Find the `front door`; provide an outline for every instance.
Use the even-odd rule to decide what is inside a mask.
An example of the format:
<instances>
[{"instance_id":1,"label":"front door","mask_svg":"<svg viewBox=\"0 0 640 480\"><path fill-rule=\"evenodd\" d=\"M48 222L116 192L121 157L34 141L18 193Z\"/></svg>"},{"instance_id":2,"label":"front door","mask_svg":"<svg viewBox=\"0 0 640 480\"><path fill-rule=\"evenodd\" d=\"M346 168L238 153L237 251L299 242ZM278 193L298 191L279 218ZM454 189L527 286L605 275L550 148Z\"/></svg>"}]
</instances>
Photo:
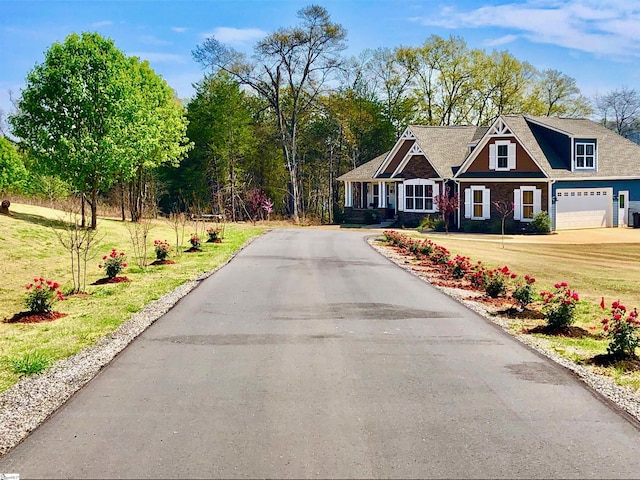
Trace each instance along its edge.
<instances>
[{"instance_id":1,"label":"front door","mask_svg":"<svg viewBox=\"0 0 640 480\"><path fill-rule=\"evenodd\" d=\"M618 194L618 205L619 209L618 216L618 226L620 227L629 225L628 216L628 203L629 191L620 191Z\"/></svg>"}]
</instances>

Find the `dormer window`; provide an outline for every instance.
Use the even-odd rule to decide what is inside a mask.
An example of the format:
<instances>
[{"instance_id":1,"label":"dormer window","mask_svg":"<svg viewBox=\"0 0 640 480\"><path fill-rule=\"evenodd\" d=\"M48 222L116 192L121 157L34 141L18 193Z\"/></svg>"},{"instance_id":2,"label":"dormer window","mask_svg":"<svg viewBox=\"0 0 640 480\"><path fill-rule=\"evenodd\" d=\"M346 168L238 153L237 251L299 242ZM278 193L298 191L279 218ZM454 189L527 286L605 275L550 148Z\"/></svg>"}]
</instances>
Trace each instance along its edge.
<instances>
[{"instance_id":1,"label":"dormer window","mask_svg":"<svg viewBox=\"0 0 640 480\"><path fill-rule=\"evenodd\" d=\"M516 144L508 140L499 140L494 143L489 145L489 170L504 171L514 170L516 167Z\"/></svg>"},{"instance_id":2,"label":"dormer window","mask_svg":"<svg viewBox=\"0 0 640 480\"><path fill-rule=\"evenodd\" d=\"M596 161L596 146L594 142L576 142L575 147L575 169L595 169Z\"/></svg>"}]
</instances>

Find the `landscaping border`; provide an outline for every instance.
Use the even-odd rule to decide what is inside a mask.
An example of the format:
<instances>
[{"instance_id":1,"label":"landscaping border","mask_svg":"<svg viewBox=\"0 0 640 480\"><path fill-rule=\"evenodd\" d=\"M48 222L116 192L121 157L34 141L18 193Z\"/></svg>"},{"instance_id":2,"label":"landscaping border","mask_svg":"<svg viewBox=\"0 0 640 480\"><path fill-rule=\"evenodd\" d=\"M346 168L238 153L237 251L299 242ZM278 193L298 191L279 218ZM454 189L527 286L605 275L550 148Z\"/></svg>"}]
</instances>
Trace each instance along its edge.
<instances>
[{"instance_id":1,"label":"landscaping border","mask_svg":"<svg viewBox=\"0 0 640 480\"><path fill-rule=\"evenodd\" d=\"M74 355L58 361L43 373L25 377L0 395L0 458L23 440L80 389L90 381L134 340L151 325L206 279L228 264L253 241L270 230L265 231L245 241L224 263L192 280L186 282L143 308L110 334L100 338L96 344L85 348Z\"/></svg>"},{"instance_id":2,"label":"landscaping border","mask_svg":"<svg viewBox=\"0 0 640 480\"><path fill-rule=\"evenodd\" d=\"M601 395L606 402L611 403L634 420L640 423L640 393L619 385L611 378L595 373L587 367L578 364L554 352L550 347L550 343L543 338L517 333L510 330L508 320L498 315L489 313L487 306L464 297L458 289L432 284L428 278L412 268L413 264L387 246L380 244L381 234L367 236L365 240L374 250L407 272L419 278L493 323L514 338L542 355L574 373L576 377L582 381L597 394ZM464 294L469 295L465 290Z\"/></svg>"}]
</instances>

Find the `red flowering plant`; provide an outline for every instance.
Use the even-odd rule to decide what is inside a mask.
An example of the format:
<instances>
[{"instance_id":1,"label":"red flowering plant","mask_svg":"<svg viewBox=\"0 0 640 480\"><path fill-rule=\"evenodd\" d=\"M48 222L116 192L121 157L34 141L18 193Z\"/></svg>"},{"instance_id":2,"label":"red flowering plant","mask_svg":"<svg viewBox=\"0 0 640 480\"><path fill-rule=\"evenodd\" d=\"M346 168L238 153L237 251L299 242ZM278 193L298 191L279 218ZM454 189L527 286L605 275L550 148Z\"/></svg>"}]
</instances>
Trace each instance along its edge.
<instances>
[{"instance_id":1,"label":"red flowering plant","mask_svg":"<svg viewBox=\"0 0 640 480\"><path fill-rule=\"evenodd\" d=\"M434 245L433 253L431 254L431 258L435 263L445 265L449 262L450 258L450 251L444 247L439 245Z\"/></svg>"},{"instance_id":2,"label":"red flowering plant","mask_svg":"<svg viewBox=\"0 0 640 480\"><path fill-rule=\"evenodd\" d=\"M495 298L506 295L509 281L516 278L517 274L511 272L507 266L494 269L487 271L484 286L485 291L491 298Z\"/></svg>"},{"instance_id":3,"label":"red flowering plant","mask_svg":"<svg viewBox=\"0 0 640 480\"><path fill-rule=\"evenodd\" d=\"M553 328L562 328L571 325L575 319L575 309L579 300L579 296L577 292L570 289L566 281L554 285L554 292L549 292L543 291L539 293L543 298L543 311L545 319L548 325Z\"/></svg>"},{"instance_id":4,"label":"red flowering plant","mask_svg":"<svg viewBox=\"0 0 640 480\"><path fill-rule=\"evenodd\" d=\"M201 241L199 237L195 234L191 234L189 241L191 244L193 249L199 249L201 246Z\"/></svg>"},{"instance_id":5,"label":"red flowering plant","mask_svg":"<svg viewBox=\"0 0 640 480\"><path fill-rule=\"evenodd\" d=\"M171 246L166 240L164 241L158 240L154 240L154 248L156 256L156 259L161 261L165 260L168 256L171 250Z\"/></svg>"},{"instance_id":6,"label":"red flowering plant","mask_svg":"<svg viewBox=\"0 0 640 480\"><path fill-rule=\"evenodd\" d=\"M206 230L209 238L208 241L211 242L217 242L220 237L221 232L221 228L219 227L211 227Z\"/></svg>"},{"instance_id":7,"label":"red flowering plant","mask_svg":"<svg viewBox=\"0 0 640 480\"><path fill-rule=\"evenodd\" d=\"M483 289L487 279L488 275L486 267L483 265L481 261L477 261L476 265L474 265L471 271L469 278L472 285L478 289Z\"/></svg>"},{"instance_id":8,"label":"red flowering plant","mask_svg":"<svg viewBox=\"0 0 640 480\"><path fill-rule=\"evenodd\" d=\"M640 327L640 322L638 318L637 308L627 314L627 308L618 301L612 303L609 318L604 318L601 322L605 333L609 339L609 343L607 350L610 355L617 359L626 359L635 357L635 350L640 344L640 338L638 334ZM600 305L604 310L604 298Z\"/></svg>"},{"instance_id":9,"label":"red flowering plant","mask_svg":"<svg viewBox=\"0 0 640 480\"><path fill-rule=\"evenodd\" d=\"M447 261L447 268L452 278L456 279L460 279L464 277L472 268L469 257L458 255L456 255L454 259Z\"/></svg>"},{"instance_id":10,"label":"red flowering plant","mask_svg":"<svg viewBox=\"0 0 640 480\"><path fill-rule=\"evenodd\" d=\"M428 257L429 256L433 253L435 246L435 245L431 240L427 239L426 239L420 244L419 248L419 252L423 255Z\"/></svg>"},{"instance_id":11,"label":"red flowering plant","mask_svg":"<svg viewBox=\"0 0 640 480\"><path fill-rule=\"evenodd\" d=\"M61 301L65 300L58 283L41 277L33 279L33 283L26 285L27 294L25 300L25 305L31 313L43 314L52 312L53 301Z\"/></svg>"},{"instance_id":12,"label":"red flowering plant","mask_svg":"<svg viewBox=\"0 0 640 480\"><path fill-rule=\"evenodd\" d=\"M103 263L99 265L99 268L104 268L106 274L109 279L112 279L122 272L123 269L127 267L126 258L126 254L123 252L119 252L114 248L109 254L102 257Z\"/></svg>"},{"instance_id":13,"label":"red flowering plant","mask_svg":"<svg viewBox=\"0 0 640 480\"><path fill-rule=\"evenodd\" d=\"M534 301L534 296L533 285L537 279L529 275L525 275L523 280L518 281L516 286L512 295L515 300L519 303L521 309L524 309L530 304Z\"/></svg>"}]
</instances>

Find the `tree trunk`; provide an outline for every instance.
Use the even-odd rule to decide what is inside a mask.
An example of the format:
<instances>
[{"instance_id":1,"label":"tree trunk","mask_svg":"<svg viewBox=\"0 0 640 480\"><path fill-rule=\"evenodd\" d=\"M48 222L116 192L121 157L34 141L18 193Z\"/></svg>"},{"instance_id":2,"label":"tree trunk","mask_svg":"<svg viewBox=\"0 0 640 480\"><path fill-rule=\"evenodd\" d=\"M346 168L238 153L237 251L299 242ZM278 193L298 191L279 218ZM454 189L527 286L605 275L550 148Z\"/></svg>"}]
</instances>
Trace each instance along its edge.
<instances>
[{"instance_id":1,"label":"tree trunk","mask_svg":"<svg viewBox=\"0 0 640 480\"><path fill-rule=\"evenodd\" d=\"M97 227L97 205L98 191L95 187L91 193L91 199L89 203L91 210L91 229L95 230Z\"/></svg>"},{"instance_id":2,"label":"tree trunk","mask_svg":"<svg viewBox=\"0 0 640 480\"><path fill-rule=\"evenodd\" d=\"M83 192L81 195L81 228L85 228L86 226L86 215L85 208L86 198L86 194Z\"/></svg>"}]
</instances>

